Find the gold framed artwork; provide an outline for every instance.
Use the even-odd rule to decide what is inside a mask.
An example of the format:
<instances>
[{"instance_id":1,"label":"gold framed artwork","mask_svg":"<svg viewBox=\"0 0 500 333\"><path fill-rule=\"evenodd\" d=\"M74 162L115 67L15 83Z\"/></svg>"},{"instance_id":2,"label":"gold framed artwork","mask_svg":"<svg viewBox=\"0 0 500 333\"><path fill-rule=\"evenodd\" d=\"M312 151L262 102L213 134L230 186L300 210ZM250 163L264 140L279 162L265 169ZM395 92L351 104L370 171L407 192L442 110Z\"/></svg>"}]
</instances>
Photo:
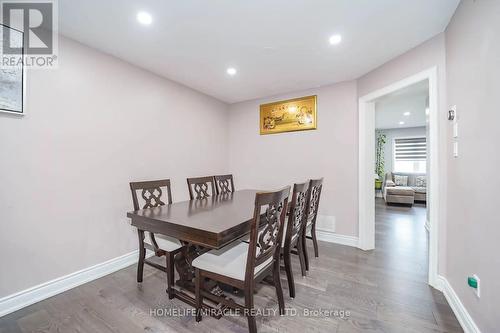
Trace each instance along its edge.
<instances>
[{"instance_id":1,"label":"gold framed artwork","mask_svg":"<svg viewBox=\"0 0 500 333\"><path fill-rule=\"evenodd\" d=\"M313 130L317 128L317 96L315 95L264 104L260 105L260 135L307 130Z\"/></svg>"}]
</instances>

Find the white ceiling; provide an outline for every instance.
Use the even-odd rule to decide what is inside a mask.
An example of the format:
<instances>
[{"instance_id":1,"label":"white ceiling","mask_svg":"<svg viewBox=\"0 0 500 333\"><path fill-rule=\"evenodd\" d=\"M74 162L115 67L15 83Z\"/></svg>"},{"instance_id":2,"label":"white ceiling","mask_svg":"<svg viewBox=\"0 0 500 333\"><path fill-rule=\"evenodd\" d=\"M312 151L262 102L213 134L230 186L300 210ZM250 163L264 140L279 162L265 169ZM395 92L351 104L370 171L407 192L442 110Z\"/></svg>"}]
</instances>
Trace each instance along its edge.
<instances>
[{"instance_id":1,"label":"white ceiling","mask_svg":"<svg viewBox=\"0 0 500 333\"><path fill-rule=\"evenodd\" d=\"M427 117L425 111L428 105L428 81L426 80L421 82L387 95L377 100L375 106L376 129L380 129L403 128L425 126ZM408 112L411 114L405 117L404 112ZM404 122L404 125L399 124L400 120Z\"/></svg>"},{"instance_id":2,"label":"white ceiling","mask_svg":"<svg viewBox=\"0 0 500 333\"><path fill-rule=\"evenodd\" d=\"M102 51L116 56L136 65L230 103L354 79L412 48L444 30L460 0L314 0L168 0L133 1L129 0L59 0L59 27L62 34ZM139 10L148 11L154 17L151 26L141 26L135 18ZM333 46L328 43L329 36L340 33L344 39L340 45ZM232 66L238 70L237 76L229 77L226 73L226 68Z\"/></svg>"}]
</instances>

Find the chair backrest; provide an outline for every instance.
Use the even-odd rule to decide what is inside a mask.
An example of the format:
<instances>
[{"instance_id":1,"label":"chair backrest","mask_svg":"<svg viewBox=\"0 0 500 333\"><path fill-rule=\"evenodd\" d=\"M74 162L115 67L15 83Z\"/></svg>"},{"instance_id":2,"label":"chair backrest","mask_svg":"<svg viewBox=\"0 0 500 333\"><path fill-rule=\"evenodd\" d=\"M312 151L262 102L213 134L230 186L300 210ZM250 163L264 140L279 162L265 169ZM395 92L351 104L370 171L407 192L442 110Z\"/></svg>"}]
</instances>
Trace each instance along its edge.
<instances>
[{"instance_id":1,"label":"chair backrest","mask_svg":"<svg viewBox=\"0 0 500 333\"><path fill-rule=\"evenodd\" d=\"M323 178L313 180L312 178L309 182L309 193L307 203L307 219L312 221L314 223L316 222L317 214L319 206L320 197L322 188Z\"/></svg>"},{"instance_id":2,"label":"chair backrest","mask_svg":"<svg viewBox=\"0 0 500 333\"><path fill-rule=\"evenodd\" d=\"M203 199L212 196L216 195L214 180L213 176L208 176L206 177L187 178L187 181L190 199Z\"/></svg>"},{"instance_id":3,"label":"chair backrest","mask_svg":"<svg viewBox=\"0 0 500 333\"><path fill-rule=\"evenodd\" d=\"M286 214L287 204L290 191L290 185L285 188L275 192L264 192L256 194L255 201L254 215L251 224L249 248L247 259L245 279L254 278L254 268L260 265L273 256L276 261L280 259L281 244L283 235L283 227Z\"/></svg>"},{"instance_id":4,"label":"chair backrest","mask_svg":"<svg viewBox=\"0 0 500 333\"><path fill-rule=\"evenodd\" d=\"M307 202L308 196L309 182L305 182L307 183L294 184L293 189L291 200L290 199L288 204L290 213L288 219L287 228L284 232L285 242L285 247L290 246L291 241L300 234L307 221Z\"/></svg>"},{"instance_id":5,"label":"chair backrest","mask_svg":"<svg viewBox=\"0 0 500 333\"><path fill-rule=\"evenodd\" d=\"M133 204L134 210L150 208L156 207L172 203L171 184L169 179L164 179L162 180L148 181L134 182L130 182L130 187L132 195ZM141 191L141 197L145 204L141 205L140 206L139 199L136 192ZM166 191L166 199L162 198L165 189Z\"/></svg>"},{"instance_id":6,"label":"chair backrest","mask_svg":"<svg viewBox=\"0 0 500 333\"><path fill-rule=\"evenodd\" d=\"M234 182L232 174L228 174L230 175L218 175L214 176L215 183L216 187L216 191L218 195L221 194L233 193L235 190L234 186Z\"/></svg>"}]
</instances>

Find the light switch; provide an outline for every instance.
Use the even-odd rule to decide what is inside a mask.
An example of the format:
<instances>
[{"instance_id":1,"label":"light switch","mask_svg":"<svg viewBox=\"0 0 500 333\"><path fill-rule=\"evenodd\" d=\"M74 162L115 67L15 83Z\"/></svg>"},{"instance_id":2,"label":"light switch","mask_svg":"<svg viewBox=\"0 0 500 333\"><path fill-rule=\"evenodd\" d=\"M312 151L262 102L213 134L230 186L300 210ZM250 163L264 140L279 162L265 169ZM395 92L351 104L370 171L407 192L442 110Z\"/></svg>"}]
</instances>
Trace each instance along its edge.
<instances>
[{"instance_id":1,"label":"light switch","mask_svg":"<svg viewBox=\"0 0 500 333\"><path fill-rule=\"evenodd\" d=\"M455 121L453 124L453 136L454 138L458 138L458 122Z\"/></svg>"}]
</instances>

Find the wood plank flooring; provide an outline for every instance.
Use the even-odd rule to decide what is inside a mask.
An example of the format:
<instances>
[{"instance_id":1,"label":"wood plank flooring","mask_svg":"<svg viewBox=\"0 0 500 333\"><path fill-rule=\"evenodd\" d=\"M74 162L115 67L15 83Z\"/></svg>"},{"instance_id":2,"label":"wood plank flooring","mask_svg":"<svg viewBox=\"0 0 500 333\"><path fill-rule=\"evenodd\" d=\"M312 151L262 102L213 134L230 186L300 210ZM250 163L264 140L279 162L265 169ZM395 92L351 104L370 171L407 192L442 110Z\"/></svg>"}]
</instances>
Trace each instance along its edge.
<instances>
[{"instance_id":1,"label":"wood plank flooring","mask_svg":"<svg viewBox=\"0 0 500 333\"><path fill-rule=\"evenodd\" d=\"M345 246L320 242L320 258L311 260L311 271L306 278L301 278L298 258L292 256L296 285L296 299L289 299L286 277L283 271L282 280L286 305L289 309L289 316L261 316L257 318L259 332L420 332L462 332L458 322L442 294L427 285L427 235L424 228L425 216L425 207L417 204L413 207L386 206L382 200L376 199L376 250L367 252ZM132 266L0 318L0 333L37 332L203 332L247 332L247 320L242 317L225 317L219 320L205 316L201 323L195 323L194 316L190 313L178 316L168 316L167 311L172 308L180 312L191 309L179 300L169 300L165 293L166 282L164 274L146 266L143 284L135 283L136 267ZM261 283L255 296L255 309L277 309L274 287ZM306 309L320 309L328 311L328 315L304 316Z\"/></svg>"}]
</instances>

